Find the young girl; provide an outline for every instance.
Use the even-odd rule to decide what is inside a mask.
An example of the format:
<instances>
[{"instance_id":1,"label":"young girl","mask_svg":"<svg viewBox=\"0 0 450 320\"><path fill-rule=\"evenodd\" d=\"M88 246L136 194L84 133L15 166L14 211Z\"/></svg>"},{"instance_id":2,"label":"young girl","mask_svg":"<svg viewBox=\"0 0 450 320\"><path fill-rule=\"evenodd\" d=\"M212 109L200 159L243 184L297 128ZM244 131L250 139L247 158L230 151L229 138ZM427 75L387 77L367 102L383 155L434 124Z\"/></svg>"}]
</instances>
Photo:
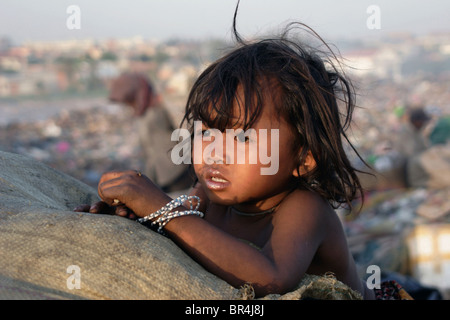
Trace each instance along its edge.
<instances>
[{"instance_id":1,"label":"young girl","mask_svg":"<svg viewBox=\"0 0 450 320\"><path fill-rule=\"evenodd\" d=\"M351 146L343 130L351 121L354 104L350 83L332 65L327 69L324 62L317 54L285 37L245 43L233 29L240 46L207 68L195 82L188 98L184 120L192 129L195 121L201 121L202 130L191 134L202 134L201 146L193 146L192 150L202 150L202 157L193 166L198 181L189 194L190 198L181 198L166 206L172 199L155 186L148 178L136 171L110 172L103 175L98 186L99 195L103 201L90 206L84 205L75 210L97 213L111 212L132 218L139 217L156 223L162 231L209 271L236 287L251 283L257 296L273 293L285 293L294 288L305 273L322 275L330 271L341 281L360 293L367 299L373 298L373 292L369 291L358 277L340 220L333 209L342 204L349 205L361 191L361 186L344 150L342 138ZM237 157L243 153L249 160L252 143L269 154L278 151L276 172L261 175L261 169L269 167L261 161L238 163ZM255 135L230 135L226 129L254 129ZM207 152L216 141L223 141L222 152ZM338 100L343 100L345 112L338 107ZM217 131L224 135L222 140L218 140Z\"/></svg>"}]
</instances>

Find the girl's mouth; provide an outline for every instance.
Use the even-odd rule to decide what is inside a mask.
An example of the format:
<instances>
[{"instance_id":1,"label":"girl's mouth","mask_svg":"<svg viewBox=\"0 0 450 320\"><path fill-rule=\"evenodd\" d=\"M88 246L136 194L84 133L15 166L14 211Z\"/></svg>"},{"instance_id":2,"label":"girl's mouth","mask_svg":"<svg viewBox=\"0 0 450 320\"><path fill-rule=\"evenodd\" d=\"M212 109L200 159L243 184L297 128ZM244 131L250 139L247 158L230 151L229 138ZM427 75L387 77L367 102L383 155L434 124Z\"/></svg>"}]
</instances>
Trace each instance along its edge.
<instances>
[{"instance_id":1,"label":"girl's mouth","mask_svg":"<svg viewBox=\"0 0 450 320\"><path fill-rule=\"evenodd\" d=\"M230 185L230 182L227 180L225 178L218 170L210 170L206 176L205 182L208 189L218 191L218 190L222 190L226 188Z\"/></svg>"},{"instance_id":2,"label":"girl's mouth","mask_svg":"<svg viewBox=\"0 0 450 320\"><path fill-rule=\"evenodd\" d=\"M220 178L216 177L212 177L211 180L217 182L227 182L227 180Z\"/></svg>"}]
</instances>

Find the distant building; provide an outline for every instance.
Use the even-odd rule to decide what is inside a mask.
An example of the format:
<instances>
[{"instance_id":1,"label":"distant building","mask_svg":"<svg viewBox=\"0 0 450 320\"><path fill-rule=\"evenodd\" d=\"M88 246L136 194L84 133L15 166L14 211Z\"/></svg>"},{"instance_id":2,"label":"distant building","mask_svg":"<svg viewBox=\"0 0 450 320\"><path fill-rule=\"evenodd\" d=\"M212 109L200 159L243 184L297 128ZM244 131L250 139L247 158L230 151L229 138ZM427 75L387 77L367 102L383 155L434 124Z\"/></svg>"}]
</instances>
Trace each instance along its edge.
<instances>
[{"instance_id":1,"label":"distant building","mask_svg":"<svg viewBox=\"0 0 450 320\"><path fill-rule=\"evenodd\" d=\"M368 77L372 76L378 78L388 79L396 81L401 81L402 77L401 69L402 61L400 54L395 50L388 47L377 49L364 49L352 51L345 54L346 63L348 72L360 77Z\"/></svg>"}]
</instances>

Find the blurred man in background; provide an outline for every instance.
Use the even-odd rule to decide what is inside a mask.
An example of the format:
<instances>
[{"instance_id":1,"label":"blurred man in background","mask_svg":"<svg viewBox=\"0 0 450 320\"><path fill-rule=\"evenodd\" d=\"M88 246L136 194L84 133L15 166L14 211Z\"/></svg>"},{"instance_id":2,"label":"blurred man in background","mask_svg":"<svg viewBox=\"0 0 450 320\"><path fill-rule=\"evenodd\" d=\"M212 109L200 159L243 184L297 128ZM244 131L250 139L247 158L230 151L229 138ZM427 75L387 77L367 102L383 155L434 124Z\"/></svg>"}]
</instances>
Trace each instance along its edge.
<instances>
[{"instance_id":1,"label":"blurred man in background","mask_svg":"<svg viewBox=\"0 0 450 320\"><path fill-rule=\"evenodd\" d=\"M423 132L423 130L431 118L426 113L422 107L409 107L407 112L405 121L400 131L393 141L393 150L399 153L402 160L405 177L405 185L408 187L416 187L425 185L428 178L428 176L422 167L419 163L421 154L428 148L429 144Z\"/></svg>"},{"instance_id":2,"label":"blurred man in background","mask_svg":"<svg viewBox=\"0 0 450 320\"><path fill-rule=\"evenodd\" d=\"M133 108L136 119L140 142L145 158L145 174L155 183L168 193L172 193L189 188L193 182L193 177L189 171L189 166L184 164L176 165L172 162L170 155L171 148L178 142L171 142L171 135L176 126L173 125L173 121L160 96L156 93L152 84L149 79L143 75L138 73L124 73L112 82L109 97L110 101L126 105Z\"/></svg>"},{"instance_id":3,"label":"blurred man in background","mask_svg":"<svg viewBox=\"0 0 450 320\"><path fill-rule=\"evenodd\" d=\"M400 131L396 139L394 148L402 155L407 158L411 157L426 150L428 146L428 142L427 142L422 130L429 121L430 117L426 114L423 108L414 108L408 111L408 119Z\"/></svg>"}]
</instances>

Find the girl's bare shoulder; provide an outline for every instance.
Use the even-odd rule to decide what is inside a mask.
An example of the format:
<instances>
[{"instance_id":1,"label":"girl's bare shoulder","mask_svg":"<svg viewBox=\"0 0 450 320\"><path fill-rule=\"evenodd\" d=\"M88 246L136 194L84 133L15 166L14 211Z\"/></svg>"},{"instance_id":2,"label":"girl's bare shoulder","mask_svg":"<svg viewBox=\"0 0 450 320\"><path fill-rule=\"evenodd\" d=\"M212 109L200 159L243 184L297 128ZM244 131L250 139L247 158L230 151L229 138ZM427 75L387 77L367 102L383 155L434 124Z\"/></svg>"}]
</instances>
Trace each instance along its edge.
<instances>
[{"instance_id":1,"label":"girl's bare shoulder","mask_svg":"<svg viewBox=\"0 0 450 320\"><path fill-rule=\"evenodd\" d=\"M306 215L318 219L322 219L328 215L335 214L334 210L331 206L328 201L317 194L311 191L305 190L300 190L296 189L287 196L283 201L279 208L280 216L285 216L291 218L297 217L304 219Z\"/></svg>"},{"instance_id":2,"label":"girl's bare shoulder","mask_svg":"<svg viewBox=\"0 0 450 320\"><path fill-rule=\"evenodd\" d=\"M338 216L327 200L313 192L304 190L295 190L288 195L280 206L272 222L275 228L280 227L293 236L300 237L312 237L320 242L324 240L327 233L331 232L340 224Z\"/></svg>"}]
</instances>

